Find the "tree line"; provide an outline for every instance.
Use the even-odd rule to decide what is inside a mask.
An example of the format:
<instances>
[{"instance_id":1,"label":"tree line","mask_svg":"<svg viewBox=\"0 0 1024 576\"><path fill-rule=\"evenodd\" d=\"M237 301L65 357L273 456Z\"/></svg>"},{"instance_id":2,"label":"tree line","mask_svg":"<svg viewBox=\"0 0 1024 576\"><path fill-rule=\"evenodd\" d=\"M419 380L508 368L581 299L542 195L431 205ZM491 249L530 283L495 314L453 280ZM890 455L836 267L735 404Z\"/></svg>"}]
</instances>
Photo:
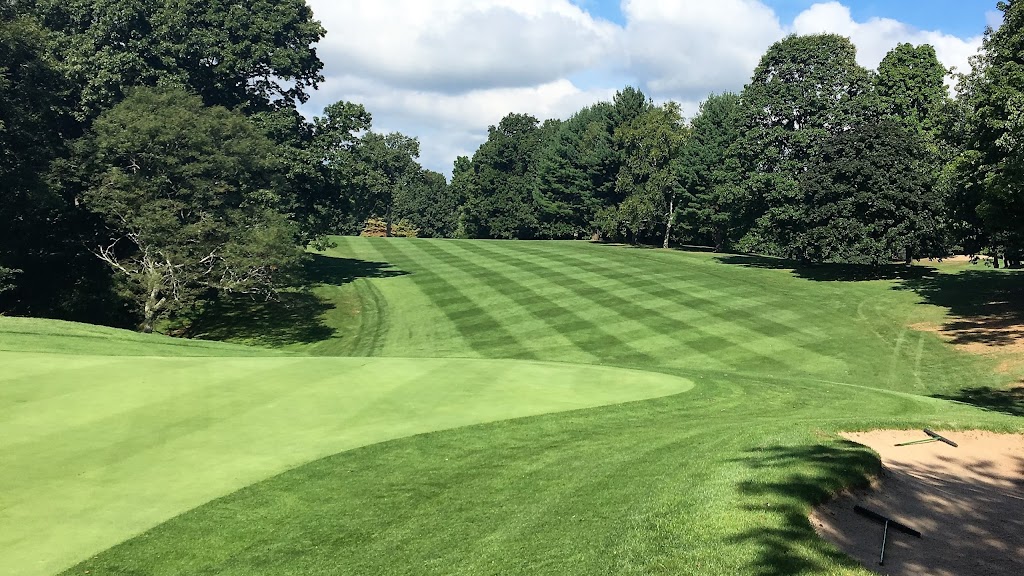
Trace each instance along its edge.
<instances>
[{"instance_id":1,"label":"tree line","mask_svg":"<svg viewBox=\"0 0 1024 576\"><path fill-rule=\"evenodd\" d=\"M586 107L567 120L540 122L530 115L510 114L490 130L488 139L472 157L457 160L451 185L462 202L461 233L468 238L590 238L660 245L691 244L789 258L808 263L881 264L962 253L992 256L994 264L1020 267L1024 250L1024 180L1020 179L1024 109L1024 5L1020 2L999 3L1005 18L1001 28L987 30L981 50L968 73L955 74L955 98L945 83L952 73L941 65L932 46L901 44L887 54L875 72L856 63L856 49L848 38L828 34L786 37L769 48L742 92L711 95L688 121L675 101L657 105L634 87L617 92L613 100Z\"/></svg>"},{"instance_id":2,"label":"tree line","mask_svg":"<svg viewBox=\"0 0 1024 576\"><path fill-rule=\"evenodd\" d=\"M945 85L949 75L930 46L899 45L872 72L857 64L853 43L837 35L789 36L769 48L742 92L711 95L689 120L676 102L656 103L631 86L562 120L540 121L529 114L510 114L494 126L473 156L456 159L450 180L419 165L419 140L402 134L374 131L371 113L358 103L338 101L310 120L298 111L324 78L315 45L326 33L303 0L255 0L242 4L220 0L0 0L0 311L152 328L161 317L186 316L223 293L238 292L265 299L296 280L310 246L324 248L334 233L520 239L597 239L658 245L691 244L818 262L876 264L961 253L993 256L997 265L1020 266L1024 249L1022 178L1024 130L1024 6L1018 1L1000 2L1004 24L987 32L971 71L956 75L955 97Z\"/></svg>"},{"instance_id":3,"label":"tree line","mask_svg":"<svg viewBox=\"0 0 1024 576\"><path fill-rule=\"evenodd\" d=\"M456 210L444 177L419 165L419 140L402 134L374 132L371 115L361 104L337 101L311 120L297 110L324 79L314 44L326 33L303 0L258 0L242 3L213 0L0 0L0 271L0 312L68 318L111 324L136 323L149 332L158 319L193 311L205 301L229 291L267 298L296 279L309 245L326 246L328 234L360 232L372 218L389 235L394 225L414 229L418 235L453 235Z\"/></svg>"}]
</instances>

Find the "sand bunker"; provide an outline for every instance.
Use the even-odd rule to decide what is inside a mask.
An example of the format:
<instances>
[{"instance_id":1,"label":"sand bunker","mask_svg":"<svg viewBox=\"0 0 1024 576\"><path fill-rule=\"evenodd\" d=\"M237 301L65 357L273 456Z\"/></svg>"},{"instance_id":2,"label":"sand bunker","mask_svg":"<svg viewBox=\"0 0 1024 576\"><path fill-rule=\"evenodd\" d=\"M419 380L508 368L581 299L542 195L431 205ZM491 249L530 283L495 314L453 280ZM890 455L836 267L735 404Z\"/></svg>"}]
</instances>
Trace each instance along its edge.
<instances>
[{"instance_id":1,"label":"sand bunker","mask_svg":"<svg viewBox=\"0 0 1024 576\"><path fill-rule=\"evenodd\" d=\"M959 449L940 442L901 447L893 446L898 443L927 438L922 431L876 431L868 433L844 434L845 438L868 446L881 455L884 471L870 489L845 494L814 511L810 520L820 535L835 544L871 570L889 575L992 575L1021 576L1024 572L1024 436L995 434L984 432L938 432L958 443ZM889 530L885 566L878 566L883 526L853 512L855 504L887 516L921 532L924 537L920 539Z\"/></svg>"}]
</instances>

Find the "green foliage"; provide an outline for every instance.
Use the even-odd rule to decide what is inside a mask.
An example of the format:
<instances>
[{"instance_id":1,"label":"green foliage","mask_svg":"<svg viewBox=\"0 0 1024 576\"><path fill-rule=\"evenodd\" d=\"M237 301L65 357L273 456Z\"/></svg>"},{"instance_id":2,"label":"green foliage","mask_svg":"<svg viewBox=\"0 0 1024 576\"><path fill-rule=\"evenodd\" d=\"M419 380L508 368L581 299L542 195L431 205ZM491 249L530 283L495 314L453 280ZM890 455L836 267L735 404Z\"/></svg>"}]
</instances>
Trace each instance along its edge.
<instances>
[{"instance_id":1,"label":"green foliage","mask_svg":"<svg viewBox=\"0 0 1024 576\"><path fill-rule=\"evenodd\" d=\"M881 265L897 259L946 256L941 228L942 203L935 186L936 174L927 136L895 119L886 119L878 123L865 124L838 135L823 143L800 182L803 221L794 229L790 247L808 261Z\"/></svg>"},{"instance_id":2,"label":"green foliage","mask_svg":"<svg viewBox=\"0 0 1024 576\"><path fill-rule=\"evenodd\" d=\"M80 117L90 119L119 102L132 86L178 85L202 96L207 104L258 111L272 107L291 106L308 98L307 89L317 87L323 65L312 46L326 33L303 0L254 0L243 4L224 0L37 0L32 10L52 33L50 46L78 94L77 111Z\"/></svg>"},{"instance_id":3,"label":"green foliage","mask_svg":"<svg viewBox=\"0 0 1024 576\"><path fill-rule=\"evenodd\" d=\"M616 185L617 193L625 198L619 207L620 226L633 239L663 230L663 247L668 248L677 207L676 200L681 191L680 175L682 150L688 138L688 132L683 121L679 105L673 101L661 106L653 107L617 129L614 137L625 154L623 166L618 175Z\"/></svg>"},{"instance_id":4,"label":"green foliage","mask_svg":"<svg viewBox=\"0 0 1024 576\"><path fill-rule=\"evenodd\" d=\"M699 113L690 123L690 136L682 149L683 185L680 216L682 228L689 239L701 245L714 246L717 251L726 250L737 237L743 207L741 184L739 176L740 168L732 150L740 135L741 103L738 94L711 95L701 106Z\"/></svg>"},{"instance_id":5,"label":"green foliage","mask_svg":"<svg viewBox=\"0 0 1024 576\"><path fill-rule=\"evenodd\" d=\"M418 139L395 132L387 134L369 132L363 136L355 149L360 173L355 179L357 191L356 203L359 220L372 217L382 218L386 224L386 235L391 236L391 226L398 215L396 209L403 198L408 195L407 191L419 177L421 169L416 161L420 152Z\"/></svg>"},{"instance_id":6,"label":"green foliage","mask_svg":"<svg viewBox=\"0 0 1024 576\"><path fill-rule=\"evenodd\" d=\"M262 132L278 145L275 155L278 162L278 170L284 179L283 186L291 192L284 200L286 210L299 228L304 242L322 243L327 234L343 232L355 209L353 205L357 196L356 184L363 172L354 153L361 134L371 127L372 116L361 105L345 102L338 102L327 107L322 116L308 122L296 109L290 108L255 114L252 119Z\"/></svg>"},{"instance_id":7,"label":"green foliage","mask_svg":"<svg viewBox=\"0 0 1024 576\"><path fill-rule=\"evenodd\" d=\"M963 215L976 240L967 247L973 251L988 249L1004 255L1009 265L1019 265L1024 259L1024 153L1024 57L1024 3L1014 0L998 4L1004 15L1001 28L987 30L980 54L975 59L973 72L961 79L961 97L967 112L965 150L955 163L958 190L956 211Z\"/></svg>"},{"instance_id":8,"label":"green foliage","mask_svg":"<svg viewBox=\"0 0 1024 576\"><path fill-rule=\"evenodd\" d=\"M405 220L416 229L418 237L441 238L451 238L456 234L458 223L458 199L442 174L428 170L421 170L412 176L397 198L395 211L401 219Z\"/></svg>"},{"instance_id":9,"label":"green foliage","mask_svg":"<svg viewBox=\"0 0 1024 576\"><path fill-rule=\"evenodd\" d=\"M885 56L880 64L875 79L875 89L883 114L899 119L915 129L923 130L931 139L936 139L942 126L944 112L949 105L950 96L944 81L948 71L939 61L932 45L914 46L903 42Z\"/></svg>"},{"instance_id":10,"label":"green foliage","mask_svg":"<svg viewBox=\"0 0 1024 576\"><path fill-rule=\"evenodd\" d=\"M793 243L800 222L804 219L798 180L806 170L818 145L839 133L868 120L877 105L873 99L870 73L856 63L856 49L849 39L834 35L812 35L808 36L791 36L774 44L762 58L751 81L742 92L743 116L737 152L745 171L747 196L745 210L754 225L745 242L745 248L781 256L804 257Z\"/></svg>"},{"instance_id":11,"label":"green foliage","mask_svg":"<svg viewBox=\"0 0 1024 576\"><path fill-rule=\"evenodd\" d=\"M276 166L271 159L273 147L243 116L219 107L205 108L199 98L175 89L137 89L122 103L99 117L86 138L77 145L84 167L84 206L101 218L106 228L106 239L94 247L96 254L127 280L142 313L144 330L151 331L156 319L178 309L187 309L210 288L270 296L280 276L297 262L302 252L296 245L296 229L278 209L281 202L280 189L272 179Z\"/></svg>"},{"instance_id":12,"label":"green foliage","mask_svg":"<svg viewBox=\"0 0 1024 576\"><path fill-rule=\"evenodd\" d=\"M597 212L602 206L616 198L615 182L621 164L614 140L614 105L610 103L599 103L582 110L561 125L543 150L538 169L538 192L536 198L541 211L541 233L544 237L570 239L590 236L594 231Z\"/></svg>"},{"instance_id":13,"label":"green foliage","mask_svg":"<svg viewBox=\"0 0 1024 576\"><path fill-rule=\"evenodd\" d=\"M555 131L550 125L543 132L536 117L525 114L509 114L496 126L490 126L488 139L473 156L470 172L463 172L468 181L463 184L466 195L464 230L470 237L481 238L528 239L536 236L539 226L538 217L539 209L534 195L537 170L545 134L553 135Z\"/></svg>"}]
</instances>

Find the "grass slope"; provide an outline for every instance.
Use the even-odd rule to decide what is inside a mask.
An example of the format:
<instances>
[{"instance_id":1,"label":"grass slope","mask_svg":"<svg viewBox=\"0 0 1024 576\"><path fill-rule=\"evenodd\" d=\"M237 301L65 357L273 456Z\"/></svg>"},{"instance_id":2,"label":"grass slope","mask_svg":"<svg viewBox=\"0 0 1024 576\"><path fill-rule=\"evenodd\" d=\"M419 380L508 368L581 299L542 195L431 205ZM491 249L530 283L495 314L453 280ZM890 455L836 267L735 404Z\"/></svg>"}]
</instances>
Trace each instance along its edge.
<instances>
[{"instance_id":1,"label":"grass slope","mask_svg":"<svg viewBox=\"0 0 1024 576\"><path fill-rule=\"evenodd\" d=\"M56 322L0 318L0 342L15 348L36 347L37 352L0 352L0 530L0 574L50 574L187 510L308 461L356 447L446 428L681 393L693 386L687 379L660 374L600 367L496 360L265 357L187 357L189 352L238 352L237 347L173 341ZM127 348L139 353L151 341L153 354L172 352L179 357L139 357L107 355ZM58 355L68 341L75 343L76 355Z\"/></svg>"},{"instance_id":2,"label":"grass slope","mask_svg":"<svg viewBox=\"0 0 1024 576\"><path fill-rule=\"evenodd\" d=\"M832 432L883 426L1022 429L1020 419L934 398L969 389L996 389L1010 378L995 373L996 360L962 354L932 335L906 328L916 322L941 322L947 308L921 305L923 300L941 304L942 281L928 268L886 280L864 281L860 270L828 268L793 272L776 261L569 243L539 243L339 238L339 247L317 258L310 271L315 288L287 295L284 305L229 301L204 321L205 335L310 355L375 355L381 359L269 359L292 362L380 362L380 367L425 365L437 358L494 359L561 362L570 374L591 364L681 377L697 384L690 393L640 402L477 425L369 445L312 462L205 504L70 569L67 574L854 574L864 573L815 535L805 518L808 507L842 486L863 481L878 463L867 451L836 439ZM379 419L402 403L410 421L429 416L432 391L418 398L405 390L391 403L373 405L364 412ZM288 397L306 406L287 411L303 418L320 402L306 398L307 376L288 386ZM429 388L458 375L461 367L424 375L420 385ZM269 436L286 424L301 435L306 427L294 418L272 419L264 428ZM568 376L525 378L541 390ZM490 367L483 378L464 380L460 391L487 385ZM511 405L520 401L516 388L503 388ZM219 421L219 410L203 412L207 423ZM192 434L197 425L189 422L176 434Z\"/></svg>"}]
</instances>

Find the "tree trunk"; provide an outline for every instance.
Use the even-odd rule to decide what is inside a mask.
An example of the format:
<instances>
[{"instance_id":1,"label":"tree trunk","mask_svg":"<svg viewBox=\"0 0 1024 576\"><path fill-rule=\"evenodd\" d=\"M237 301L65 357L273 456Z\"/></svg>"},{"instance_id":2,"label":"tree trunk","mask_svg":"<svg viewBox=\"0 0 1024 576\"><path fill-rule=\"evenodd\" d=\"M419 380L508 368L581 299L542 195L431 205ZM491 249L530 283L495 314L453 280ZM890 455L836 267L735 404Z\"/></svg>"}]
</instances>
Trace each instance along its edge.
<instances>
[{"instance_id":1,"label":"tree trunk","mask_svg":"<svg viewBox=\"0 0 1024 576\"><path fill-rule=\"evenodd\" d=\"M1000 268L1000 257L998 253L996 253L992 255L993 260L993 266L996 270Z\"/></svg>"},{"instance_id":2,"label":"tree trunk","mask_svg":"<svg viewBox=\"0 0 1024 576\"><path fill-rule=\"evenodd\" d=\"M663 244L663 249L668 249L670 246L670 238L671 232L674 222L675 215L674 204L674 194L669 200L666 229Z\"/></svg>"},{"instance_id":3,"label":"tree trunk","mask_svg":"<svg viewBox=\"0 0 1024 576\"><path fill-rule=\"evenodd\" d=\"M386 216L386 224L385 237L389 238L392 237L392 227L393 221L392 210L390 206Z\"/></svg>"},{"instance_id":4,"label":"tree trunk","mask_svg":"<svg viewBox=\"0 0 1024 576\"><path fill-rule=\"evenodd\" d=\"M905 264L907 265L911 265L913 261L913 253L912 248L908 246L905 250Z\"/></svg>"},{"instance_id":5,"label":"tree trunk","mask_svg":"<svg viewBox=\"0 0 1024 576\"><path fill-rule=\"evenodd\" d=\"M721 229L715 229L713 234L713 238L714 248L716 253L720 253L724 251L725 235Z\"/></svg>"},{"instance_id":6,"label":"tree trunk","mask_svg":"<svg viewBox=\"0 0 1024 576\"><path fill-rule=\"evenodd\" d=\"M141 328L142 332L149 334L154 331L155 321L160 310L166 302L166 298L159 298L160 294L160 288L156 287L151 290L148 298L145 304L144 311L144 320Z\"/></svg>"}]
</instances>

